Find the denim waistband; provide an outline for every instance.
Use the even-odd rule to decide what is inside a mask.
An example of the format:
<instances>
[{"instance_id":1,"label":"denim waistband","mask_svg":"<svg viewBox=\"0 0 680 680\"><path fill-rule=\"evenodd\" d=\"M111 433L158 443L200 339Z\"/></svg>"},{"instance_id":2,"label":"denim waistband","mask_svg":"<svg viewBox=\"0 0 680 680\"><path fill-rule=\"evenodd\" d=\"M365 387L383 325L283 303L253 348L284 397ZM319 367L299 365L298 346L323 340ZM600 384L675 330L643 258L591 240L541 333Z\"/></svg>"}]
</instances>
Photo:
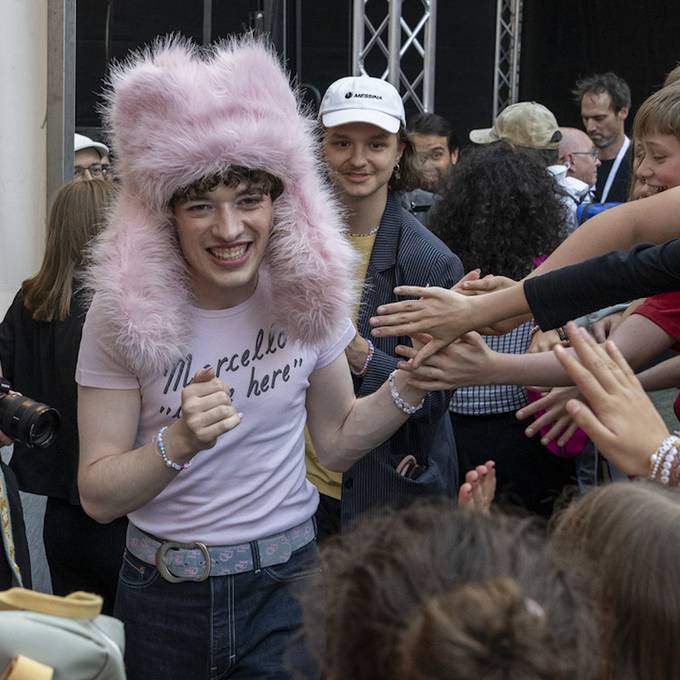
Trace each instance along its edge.
<instances>
[{"instance_id":1,"label":"denim waistband","mask_svg":"<svg viewBox=\"0 0 680 680\"><path fill-rule=\"evenodd\" d=\"M218 546L207 546L201 542L185 543L160 540L142 531L131 523L128 525L126 546L129 552L139 559L150 564L155 564L163 578L171 582L190 581L202 581L211 576L231 575L253 571L287 562L294 551L310 543L315 537L315 521L311 518L297 526L269 537L238 545Z\"/></svg>"}]
</instances>

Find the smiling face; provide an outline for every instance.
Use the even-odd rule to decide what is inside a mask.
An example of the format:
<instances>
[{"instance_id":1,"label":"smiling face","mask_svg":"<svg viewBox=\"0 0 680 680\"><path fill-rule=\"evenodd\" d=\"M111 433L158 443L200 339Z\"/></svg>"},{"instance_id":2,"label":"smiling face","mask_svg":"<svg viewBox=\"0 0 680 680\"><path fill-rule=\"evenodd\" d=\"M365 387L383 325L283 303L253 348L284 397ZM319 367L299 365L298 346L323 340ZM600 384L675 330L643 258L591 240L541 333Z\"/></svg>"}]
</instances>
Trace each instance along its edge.
<instances>
[{"instance_id":1,"label":"smiling face","mask_svg":"<svg viewBox=\"0 0 680 680\"><path fill-rule=\"evenodd\" d=\"M263 189L253 184L242 182L235 187L219 184L213 189L189 196L176 203L173 209L180 247L187 265L196 305L206 309L226 309L242 303L254 293L257 285L259 267L264 256L271 231L273 215L272 199Z\"/></svg>"},{"instance_id":2,"label":"smiling face","mask_svg":"<svg viewBox=\"0 0 680 680\"><path fill-rule=\"evenodd\" d=\"M680 141L676 136L667 134L651 134L642 138L636 145L636 180L640 186L636 190L635 195L640 198L658 193L667 189L680 185Z\"/></svg>"},{"instance_id":3,"label":"smiling face","mask_svg":"<svg viewBox=\"0 0 680 680\"><path fill-rule=\"evenodd\" d=\"M402 156L403 144L399 144L397 134L388 132L374 125L366 123L351 123L326 129L324 137L324 153L330 177L343 196L351 202L374 199L386 200L388 183L396 165Z\"/></svg>"}]
</instances>

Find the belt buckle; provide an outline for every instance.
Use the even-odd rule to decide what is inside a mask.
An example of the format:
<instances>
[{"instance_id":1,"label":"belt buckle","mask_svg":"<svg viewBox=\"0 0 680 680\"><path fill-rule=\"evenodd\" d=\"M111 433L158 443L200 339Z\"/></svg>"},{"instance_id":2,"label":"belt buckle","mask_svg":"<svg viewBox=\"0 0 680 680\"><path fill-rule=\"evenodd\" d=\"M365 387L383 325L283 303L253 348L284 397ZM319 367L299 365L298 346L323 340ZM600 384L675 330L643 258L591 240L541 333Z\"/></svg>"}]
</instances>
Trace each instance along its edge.
<instances>
[{"instance_id":1,"label":"belt buckle","mask_svg":"<svg viewBox=\"0 0 680 680\"><path fill-rule=\"evenodd\" d=\"M187 582L188 581L201 582L207 580L210 574L211 566L211 558L207 546L200 542L196 542L187 544L171 541L163 541L156 552L155 563L157 568L161 576L167 581L173 583ZM198 549L202 554L205 560L204 573L199 576L179 577L172 573L163 559L168 552L168 550L178 549L193 550Z\"/></svg>"}]
</instances>

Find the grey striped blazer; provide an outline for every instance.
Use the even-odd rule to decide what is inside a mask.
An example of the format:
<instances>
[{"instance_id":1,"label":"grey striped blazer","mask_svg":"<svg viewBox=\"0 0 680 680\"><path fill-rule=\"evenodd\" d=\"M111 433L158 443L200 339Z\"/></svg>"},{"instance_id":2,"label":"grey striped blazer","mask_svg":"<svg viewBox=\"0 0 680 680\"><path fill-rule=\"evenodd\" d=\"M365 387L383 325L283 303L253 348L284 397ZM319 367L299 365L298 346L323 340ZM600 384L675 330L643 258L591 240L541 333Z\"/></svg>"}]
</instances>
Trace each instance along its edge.
<instances>
[{"instance_id":1,"label":"grey striped blazer","mask_svg":"<svg viewBox=\"0 0 680 680\"><path fill-rule=\"evenodd\" d=\"M388 512L390 507L402 507L417 498L430 495L455 495L458 485L458 475L455 445L448 409L451 392L434 392L427 397L423 408L398 430L389 440L370 452L343 475L341 514L344 527L360 516ZM450 287L463 276L463 267L458 257L414 217L402 208L396 196L389 195L368 267L358 321L358 331L364 337L371 337L368 321L378 305L398 300L392 289L402 284ZM397 344L410 344L408 338L372 338L376 351L365 376L355 379L355 392L359 397L377 390L396 367L397 359L394 351ZM428 469L416 480L405 479L396 473L396 466L406 454L411 454Z\"/></svg>"}]
</instances>

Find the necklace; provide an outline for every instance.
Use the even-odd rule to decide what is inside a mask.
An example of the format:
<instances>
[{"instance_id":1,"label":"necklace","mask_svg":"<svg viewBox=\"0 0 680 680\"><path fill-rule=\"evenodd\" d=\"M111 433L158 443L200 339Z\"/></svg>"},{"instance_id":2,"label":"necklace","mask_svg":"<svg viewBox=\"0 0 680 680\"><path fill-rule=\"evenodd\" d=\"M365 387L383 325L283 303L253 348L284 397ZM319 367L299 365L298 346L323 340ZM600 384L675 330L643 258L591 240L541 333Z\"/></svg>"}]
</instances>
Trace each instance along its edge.
<instances>
[{"instance_id":1,"label":"necklace","mask_svg":"<svg viewBox=\"0 0 680 680\"><path fill-rule=\"evenodd\" d=\"M359 238L372 236L376 234L381 226L378 226L366 233L355 233L348 230L346 232L347 235L353 238Z\"/></svg>"}]
</instances>

